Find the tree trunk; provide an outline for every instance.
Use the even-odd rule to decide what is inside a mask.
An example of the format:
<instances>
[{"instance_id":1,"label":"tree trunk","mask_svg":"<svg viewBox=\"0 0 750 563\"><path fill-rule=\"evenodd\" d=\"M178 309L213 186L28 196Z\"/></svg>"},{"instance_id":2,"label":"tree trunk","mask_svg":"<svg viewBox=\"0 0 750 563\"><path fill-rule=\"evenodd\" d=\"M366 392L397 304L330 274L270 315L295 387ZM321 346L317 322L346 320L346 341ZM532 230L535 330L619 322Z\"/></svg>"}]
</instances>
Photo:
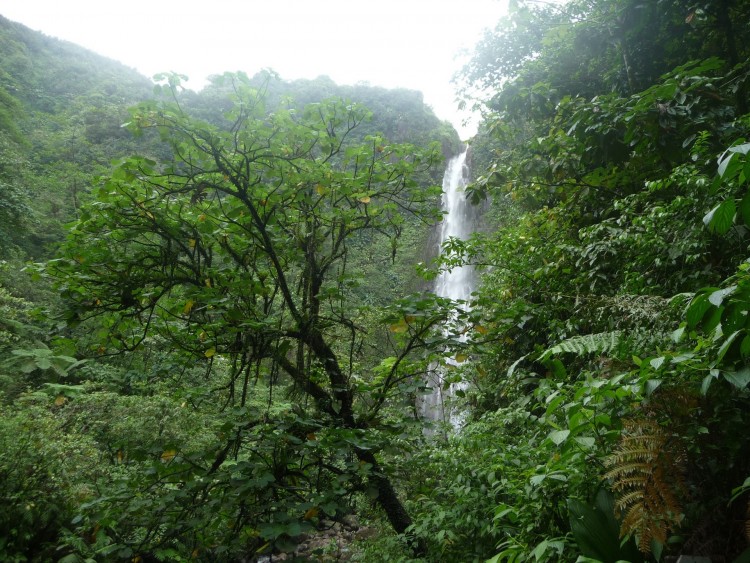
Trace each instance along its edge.
<instances>
[{"instance_id":1,"label":"tree trunk","mask_svg":"<svg viewBox=\"0 0 750 563\"><path fill-rule=\"evenodd\" d=\"M365 450L357 449L356 453L359 460L371 465L369 480L376 487L378 494L376 501L385 513L393 529L399 534L405 534L411 541L414 557L421 557L427 552L423 542L415 538L407 530L412 525L412 520L399 498L389 479L383 473L373 453Z\"/></svg>"}]
</instances>

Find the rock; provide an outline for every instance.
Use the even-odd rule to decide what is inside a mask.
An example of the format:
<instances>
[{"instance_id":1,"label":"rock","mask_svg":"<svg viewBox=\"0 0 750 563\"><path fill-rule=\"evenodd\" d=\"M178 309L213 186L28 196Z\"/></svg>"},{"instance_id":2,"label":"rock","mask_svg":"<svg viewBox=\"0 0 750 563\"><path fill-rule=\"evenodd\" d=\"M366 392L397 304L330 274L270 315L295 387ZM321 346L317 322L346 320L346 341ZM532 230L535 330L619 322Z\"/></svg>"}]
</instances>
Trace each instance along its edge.
<instances>
[{"instance_id":1,"label":"rock","mask_svg":"<svg viewBox=\"0 0 750 563\"><path fill-rule=\"evenodd\" d=\"M358 529L360 526L358 518L354 515L348 515L341 519L344 526L350 529Z\"/></svg>"},{"instance_id":2,"label":"rock","mask_svg":"<svg viewBox=\"0 0 750 563\"><path fill-rule=\"evenodd\" d=\"M354 536L356 540L361 541L367 540L378 536L378 532L375 528L371 527L363 527L356 531Z\"/></svg>"}]
</instances>

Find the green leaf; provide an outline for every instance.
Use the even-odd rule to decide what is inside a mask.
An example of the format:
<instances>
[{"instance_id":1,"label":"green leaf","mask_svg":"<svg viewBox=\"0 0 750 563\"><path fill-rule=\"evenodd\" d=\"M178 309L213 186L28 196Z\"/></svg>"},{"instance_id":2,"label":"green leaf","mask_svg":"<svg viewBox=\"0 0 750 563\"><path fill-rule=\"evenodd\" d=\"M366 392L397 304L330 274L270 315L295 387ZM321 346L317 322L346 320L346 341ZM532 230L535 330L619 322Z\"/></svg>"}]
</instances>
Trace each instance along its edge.
<instances>
[{"instance_id":1,"label":"green leaf","mask_svg":"<svg viewBox=\"0 0 750 563\"><path fill-rule=\"evenodd\" d=\"M743 359L747 358L750 353L750 334L743 339L740 345L740 354Z\"/></svg>"},{"instance_id":2,"label":"green leaf","mask_svg":"<svg viewBox=\"0 0 750 563\"><path fill-rule=\"evenodd\" d=\"M722 317L722 329L730 333L738 330L744 326L747 320L747 314L748 312L744 305L734 304L729 304Z\"/></svg>"},{"instance_id":3,"label":"green leaf","mask_svg":"<svg viewBox=\"0 0 750 563\"><path fill-rule=\"evenodd\" d=\"M706 294L699 294L692 300L687 309L686 320L688 328L694 328L701 320L705 314L711 307Z\"/></svg>"},{"instance_id":4,"label":"green leaf","mask_svg":"<svg viewBox=\"0 0 750 563\"><path fill-rule=\"evenodd\" d=\"M726 288L715 291L709 295L708 299L710 303L716 306L720 306L723 301L725 297L731 295L737 289L737 285L733 285Z\"/></svg>"},{"instance_id":5,"label":"green leaf","mask_svg":"<svg viewBox=\"0 0 750 563\"><path fill-rule=\"evenodd\" d=\"M612 494L605 489L600 489L593 504L588 504L576 499L568 499L567 504L571 531L575 539L578 548L587 561L615 561L624 560L633 563L644 561L642 557L638 552L632 539L625 542L620 542L620 527L614 515L614 500Z\"/></svg>"},{"instance_id":6,"label":"green leaf","mask_svg":"<svg viewBox=\"0 0 750 563\"><path fill-rule=\"evenodd\" d=\"M575 442L582 446L582 447L586 449L590 449L594 447L595 443L595 437L589 437L583 436L585 437L578 437L574 438Z\"/></svg>"},{"instance_id":7,"label":"green leaf","mask_svg":"<svg viewBox=\"0 0 750 563\"><path fill-rule=\"evenodd\" d=\"M651 396L662 384L662 379L651 379L646 382L645 387L645 392L647 396Z\"/></svg>"},{"instance_id":8,"label":"green leaf","mask_svg":"<svg viewBox=\"0 0 750 563\"><path fill-rule=\"evenodd\" d=\"M746 226L750 226L750 192L743 197L740 203L740 215L743 221Z\"/></svg>"},{"instance_id":9,"label":"green leaf","mask_svg":"<svg viewBox=\"0 0 750 563\"><path fill-rule=\"evenodd\" d=\"M729 154L725 153L720 157L718 164L718 172L719 176L724 177L729 166L734 158L735 154L729 151L728 150Z\"/></svg>"},{"instance_id":10,"label":"green leaf","mask_svg":"<svg viewBox=\"0 0 750 563\"><path fill-rule=\"evenodd\" d=\"M744 389L750 382L750 367L748 367L736 372L721 372L725 379L735 387L739 389Z\"/></svg>"},{"instance_id":11,"label":"green leaf","mask_svg":"<svg viewBox=\"0 0 750 563\"><path fill-rule=\"evenodd\" d=\"M704 216L703 221L708 228L710 232L717 234L722 235L729 231L733 223L736 212L736 205L733 199L729 199L722 202L715 207Z\"/></svg>"},{"instance_id":12,"label":"green leaf","mask_svg":"<svg viewBox=\"0 0 750 563\"><path fill-rule=\"evenodd\" d=\"M708 315L703 319L702 328L706 334L713 334L714 339L720 338L723 333L723 327L721 324L722 317L724 312L724 306L720 307L712 307Z\"/></svg>"},{"instance_id":13,"label":"green leaf","mask_svg":"<svg viewBox=\"0 0 750 563\"><path fill-rule=\"evenodd\" d=\"M570 430L559 430L551 432L548 437L555 445L559 445L563 442L568 438L570 434Z\"/></svg>"},{"instance_id":14,"label":"green leaf","mask_svg":"<svg viewBox=\"0 0 750 563\"><path fill-rule=\"evenodd\" d=\"M537 561L541 559L541 558L547 550L548 546L548 540L544 540L538 544L533 551L532 554Z\"/></svg>"},{"instance_id":15,"label":"green leaf","mask_svg":"<svg viewBox=\"0 0 750 563\"><path fill-rule=\"evenodd\" d=\"M658 370L663 364L665 360L665 356L662 356L651 359L649 363L652 367L653 369Z\"/></svg>"},{"instance_id":16,"label":"green leaf","mask_svg":"<svg viewBox=\"0 0 750 563\"><path fill-rule=\"evenodd\" d=\"M732 344L737 337L742 331L735 331L727 337L719 349L717 356L717 362L720 362L724 357Z\"/></svg>"},{"instance_id":17,"label":"green leaf","mask_svg":"<svg viewBox=\"0 0 750 563\"><path fill-rule=\"evenodd\" d=\"M683 337L685 332L686 327L687 326L683 325L671 333L671 338L675 343L679 343L680 341Z\"/></svg>"},{"instance_id":18,"label":"green leaf","mask_svg":"<svg viewBox=\"0 0 750 563\"><path fill-rule=\"evenodd\" d=\"M734 153L745 155L747 155L750 150L750 143L744 143L744 144L733 146L728 149L729 152Z\"/></svg>"}]
</instances>

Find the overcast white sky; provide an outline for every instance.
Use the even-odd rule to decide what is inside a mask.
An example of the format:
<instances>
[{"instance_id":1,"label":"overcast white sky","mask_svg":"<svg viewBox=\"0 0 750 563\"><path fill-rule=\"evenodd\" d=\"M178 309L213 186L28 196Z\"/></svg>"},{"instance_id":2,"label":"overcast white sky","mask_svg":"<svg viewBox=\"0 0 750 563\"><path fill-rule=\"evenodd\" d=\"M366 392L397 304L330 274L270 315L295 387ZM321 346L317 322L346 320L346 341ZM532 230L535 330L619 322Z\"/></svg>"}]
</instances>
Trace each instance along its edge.
<instances>
[{"instance_id":1,"label":"overcast white sky","mask_svg":"<svg viewBox=\"0 0 750 563\"><path fill-rule=\"evenodd\" d=\"M507 0L285 0L215 0L208 2L164 0L1 0L0 14L48 35L65 39L122 62L148 76L164 71L175 71L189 75L188 87L200 89L208 75L239 70L252 74L263 68L273 68L285 79L308 78L327 75L340 84L363 82L386 87L402 87L420 90L440 118L452 121L464 138L472 134L475 126L461 127L462 116L456 111L455 88L450 82L453 73L462 66L461 51L472 48L485 27L492 27L506 10Z\"/></svg>"}]
</instances>

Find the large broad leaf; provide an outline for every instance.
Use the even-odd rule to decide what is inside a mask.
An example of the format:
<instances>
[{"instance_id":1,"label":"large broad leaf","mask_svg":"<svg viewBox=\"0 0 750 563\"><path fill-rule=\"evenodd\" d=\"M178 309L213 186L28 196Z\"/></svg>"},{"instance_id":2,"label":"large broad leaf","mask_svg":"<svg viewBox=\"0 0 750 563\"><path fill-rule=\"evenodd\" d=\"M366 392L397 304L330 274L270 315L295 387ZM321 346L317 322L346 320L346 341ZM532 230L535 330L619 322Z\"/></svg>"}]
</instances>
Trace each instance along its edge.
<instances>
[{"instance_id":1,"label":"large broad leaf","mask_svg":"<svg viewBox=\"0 0 750 563\"><path fill-rule=\"evenodd\" d=\"M564 429L566 430L559 430L551 432L549 436L548 436L555 445L559 445L563 442L568 438L570 434L570 430Z\"/></svg>"},{"instance_id":2,"label":"large broad leaf","mask_svg":"<svg viewBox=\"0 0 750 563\"><path fill-rule=\"evenodd\" d=\"M736 372L722 372L722 374L726 380L734 386L739 389L744 389L750 382L750 368L745 368L741 370Z\"/></svg>"},{"instance_id":3,"label":"large broad leaf","mask_svg":"<svg viewBox=\"0 0 750 563\"><path fill-rule=\"evenodd\" d=\"M732 153L736 153L744 155L748 154L750 151L750 143L745 143L743 144L734 146L729 148L728 151Z\"/></svg>"},{"instance_id":4,"label":"large broad leaf","mask_svg":"<svg viewBox=\"0 0 750 563\"><path fill-rule=\"evenodd\" d=\"M709 295L708 299L710 303L717 307L721 305L725 297L733 294L737 288L737 285L732 285L732 286L714 291Z\"/></svg>"},{"instance_id":5,"label":"large broad leaf","mask_svg":"<svg viewBox=\"0 0 750 563\"><path fill-rule=\"evenodd\" d=\"M704 293L696 296L687 307L686 316L687 327L692 329L699 323L707 311L711 308L711 304L708 300L708 296Z\"/></svg>"},{"instance_id":6,"label":"large broad leaf","mask_svg":"<svg viewBox=\"0 0 750 563\"><path fill-rule=\"evenodd\" d=\"M620 534L620 526L614 515L614 501L611 493L605 489L600 489L593 505L587 504L575 499L568 499L568 510L571 531L580 550L583 555L604 562L613 562L621 560L637 563L644 560L631 539L621 545Z\"/></svg>"},{"instance_id":7,"label":"large broad leaf","mask_svg":"<svg viewBox=\"0 0 750 563\"><path fill-rule=\"evenodd\" d=\"M717 354L717 362L721 362L724 357L733 343L742 331L736 331L728 336L721 345Z\"/></svg>"},{"instance_id":8,"label":"large broad leaf","mask_svg":"<svg viewBox=\"0 0 750 563\"><path fill-rule=\"evenodd\" d=\"M703 221L711 232L721 235L725 234L732 226L736 212L736 205L733 199L729 199L722 202L715 207L704 216Z\"/></svg>"}]
</instances>

